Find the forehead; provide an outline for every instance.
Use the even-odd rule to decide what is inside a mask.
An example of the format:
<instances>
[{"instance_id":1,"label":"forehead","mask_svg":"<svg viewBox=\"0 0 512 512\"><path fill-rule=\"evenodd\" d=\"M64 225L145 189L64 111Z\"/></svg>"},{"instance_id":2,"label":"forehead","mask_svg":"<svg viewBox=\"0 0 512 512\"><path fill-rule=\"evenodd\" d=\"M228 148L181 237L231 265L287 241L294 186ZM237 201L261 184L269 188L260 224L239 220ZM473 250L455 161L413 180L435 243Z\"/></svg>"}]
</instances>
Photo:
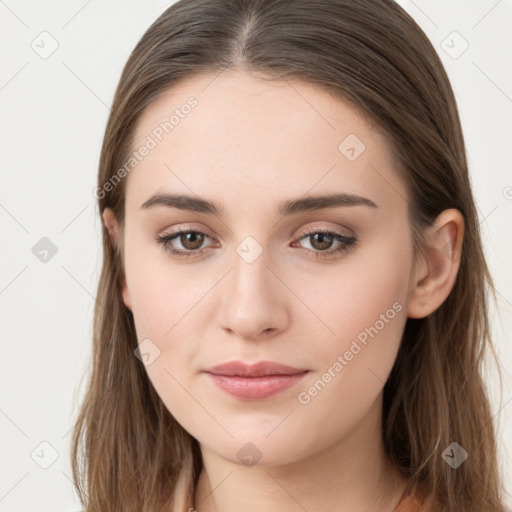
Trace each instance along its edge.
<instances>
[{"instance_id":1,"label":"forehead","mask_svg":"<svg viewBox=\"0 0 512 512\"><path fill-rule=\"evenodd\" d=\"M396 201L397 193L405 197L405 191L398 177L387 138L349 103L316 85L288 80L273 81L243 72L224 72L219 75L200 75L184 80L166 91L146 108L138 122L132 146L134 152L145 146L150 147L129 175L126 202L137 208L155 191L164 189L218 199L219 203L254 200L253 207L286 196L305 195L308 191L321 192L336 191L371 196L377 202Z\"/></svg>"}]
</instances>

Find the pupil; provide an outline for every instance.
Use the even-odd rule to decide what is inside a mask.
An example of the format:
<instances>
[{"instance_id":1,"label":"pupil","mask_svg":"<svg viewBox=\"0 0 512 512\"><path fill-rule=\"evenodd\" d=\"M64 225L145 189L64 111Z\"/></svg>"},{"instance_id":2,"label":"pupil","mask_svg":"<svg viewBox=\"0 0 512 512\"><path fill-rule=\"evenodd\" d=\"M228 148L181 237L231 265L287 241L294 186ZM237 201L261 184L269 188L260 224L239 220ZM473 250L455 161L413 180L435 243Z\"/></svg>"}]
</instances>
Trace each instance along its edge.
<instances>
[{"instance_id":1,"label":"pupil","mask_svg":"<svg viewBox=\"0 0 512 512\"><path fill-rule=\"evenodd\" d=\"M325 233L317 233L313 235L315 241L319 242L321 247L319 248L328 248L330 244L330 240L329 239L333 236Z\"/></svg>"},{"instance_id":2,"label":"pupil","mask_svg":"<svg viewBox=\"0 0 512 512\"><path fill-rule=\"evenodd\" d=\"M187 233L184 235L186 239L184 246L192 250L198 248L202 243L202 235L192 232L191 233ZM192 244L192 247L189 245L186 244ZM198 239L199 240L199 244L197 244Z\"/></svg>"}]
</instances>

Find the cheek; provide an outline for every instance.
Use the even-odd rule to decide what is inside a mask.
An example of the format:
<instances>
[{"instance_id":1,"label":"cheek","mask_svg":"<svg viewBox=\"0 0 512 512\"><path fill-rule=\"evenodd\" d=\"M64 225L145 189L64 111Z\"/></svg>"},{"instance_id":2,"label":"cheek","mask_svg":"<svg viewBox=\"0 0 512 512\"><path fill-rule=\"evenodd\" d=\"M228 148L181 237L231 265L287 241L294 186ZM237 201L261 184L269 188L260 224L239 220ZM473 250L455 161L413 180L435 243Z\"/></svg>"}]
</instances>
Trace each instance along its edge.
<instances>
[{"instance_id":1,"label":"cheek","mask_svg":"<svg viewBox=\"0 0 512 512\"><path fill-rule=\"evenodd\" d=\"M365 248L349 254L336 265L328 266L321 270L312 270L310 274L299 272L300 278L289 276L289 280L294 279L294 289L299 297L303 297L309 308L316 318L307 313L312 320L309 324L323 341L322 345L326 352L343 349L346 344L377 322L381 327L380 316L384 315L394 321L387 323L385 331L399 336L400 328L393 332L397 310L405 310L409 285L409 275L412 262L412 254L406 240L392 244L382 237ZM391 341L398 336L390 336Z\"/></svg>"},{"instance_id":2,"label":"cheek","mask_svg":"<svg viewBox=\"0 0 512 512\"><path fill-rule=\"evenodd\" d=\"M129 290L135 327L139 343L145 343L151 355L150 363L145 365L145 370L155 390L168 410L186 430L193 431L194 423L188 422L199 418L204 422L210 419L196 401L192 399L190 383L194 381L194 370L192 362L198 346L191 341L200 336L196 330L198 323L190 320L194 318L194 307L200 298L198 289L193 286L191 280L179 271L179 267L167 265L158 259L141 252L132 252L131 260L127 262L127 284Z\"/></svg>"},{"instance_id":3,"label":"cheek","mask_svg":"<svg viewBox=\"0 0 512 512\"><path fill-rule=\"evenodd\" d=\"M304 397L304 403L313 397L323 395L317 402L327 404L332 400L345 402L355 410L369 406L383 386L395 361L407 317L406 308L409 280L409 271L412 260L410 252L402 247L381 243L366 251L356 252L333 270L331 274L315 281L318 286L301 290L309 299L308 304L324 322L316 322L319 341L314 352L317 363L314 378L322 381Z\"/></svg>"},{"instance_id":4,"label":"cheek","mask_svg":"<svg viewBox=\"0 0 512 512\"><path fill-rule=\"evenodd\" d=\"M164 344L173 338L173 334L180 329L183 320L186 325L194 307L201 300L201 296L205 293L204 286L196 286L198 278L197 272L193 273L187 266L174 263L162 248L152 246L151 242L138 235L134 235L131 245L127 244L126 277L138 338L153 338Z\"/></svg>"},{"instance_id":5,"label":"cheek","mask_svg":"<svg viewBox=\"0 0 512 512\"><path fill-rule=\"evenodd\" d=\"M145 343L151 355L151 362L144 367L155 389L169 410L178 417L186 416L187 410L200 414L200 409L196 410L197 404L186 391L193 380L197 370L193 363L199 348L201 336L201 322L198 317L201 313L201 298L208 292L208 285L198 277L191 266L173 264L166 255L155 254L155 249L149 246L146 240L138 240L134 235L126 260L126 279L130 297L138 343Z\"/></svg>"},{"instance_id":6,"label":"cheek","mask_svg":"<svg viewBox=\"0 0 512 512\"><path fill-rule=\"evenodd\" d=\"M405 304L407 299L409 270L412 261L410 252L403 248L383 244L373 251L362 252L335 269L327 286L322 288L316 298L317 311L334 333L324 330L322 342L315 347L316 367L311 379L302 386L297 397L298 402L307 414L326 425L326 437L339 435L339 430L348 431L364 416L381 392L395 361L407 317Z\"/></svg>"},{"instance_id":7,"label":"cheek","mask_svg":"<svg viewBox=\"0 0 512 512\"><path fill-rule=\"evenodd\" d=\"M159 339L163 338L163 334L172 327L171 319L168 315L170 297L165 290L165 283L163 279L158 280L154 274L154 269L149 270L142 267L134 265L131 269L127 269L127 282L137 334L140 343L143 338Z\"/></svg>"}]
</instances>

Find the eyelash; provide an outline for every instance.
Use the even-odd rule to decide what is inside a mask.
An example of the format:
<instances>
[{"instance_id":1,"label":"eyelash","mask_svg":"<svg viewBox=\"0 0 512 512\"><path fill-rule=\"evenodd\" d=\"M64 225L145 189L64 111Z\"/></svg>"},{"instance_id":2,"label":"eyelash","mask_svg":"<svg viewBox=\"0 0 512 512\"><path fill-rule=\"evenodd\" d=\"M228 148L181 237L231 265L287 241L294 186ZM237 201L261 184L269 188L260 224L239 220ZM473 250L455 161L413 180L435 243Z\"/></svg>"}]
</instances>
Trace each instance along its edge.
<instances>
[{"instance_id":1,"label":"eyelash","mask_svg":"<svg viewBox=\"0 0 512 512\"><path fill-rule=\"evenodd\" d=\"M314 234L324 234L333 235L335 240L342 244L337 248L324 251L305 249L308 253L312 254L317 258L324 258L326 259L335 257L337 254L346 253L355 248L357 241L355 237L347 236L333 231L321 229L312 229L302 234L298 241ZM166 251L180 258L188 258L201 255L205 249L190 251L183 251L174 249L171 244L173 240L183 234L188 234L192 233L199 234L212 238L201 230L179 228L178 230L168 235L160 235L155 238L157 243L162 245Z\"/></svg>"}]
</instances>

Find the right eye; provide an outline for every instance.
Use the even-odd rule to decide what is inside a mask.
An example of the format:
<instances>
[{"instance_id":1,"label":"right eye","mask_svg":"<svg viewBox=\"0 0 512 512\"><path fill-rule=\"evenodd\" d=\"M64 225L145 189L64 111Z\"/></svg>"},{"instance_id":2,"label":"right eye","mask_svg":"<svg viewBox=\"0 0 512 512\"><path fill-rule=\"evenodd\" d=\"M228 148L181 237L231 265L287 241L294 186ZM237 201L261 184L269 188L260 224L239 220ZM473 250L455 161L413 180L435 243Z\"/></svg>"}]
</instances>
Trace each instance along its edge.
<instances>
[{"instance_id":1,"label":"right eye","mask_svg":"<svg viewBox=\"0 0 512 512\"><path fill-rule=\"evenodd\" d=\"M163 245L164 249L170 253L178 257L187 258L200 255L205 250L203 249L199 250L205 239L206 238L210 238L207 234L199 230L186 229L180 228L170 234L156 236L157 243ZM176 241L180 243L183 249L177 249L175 245Z\"/></svg>"}]
</instances>

